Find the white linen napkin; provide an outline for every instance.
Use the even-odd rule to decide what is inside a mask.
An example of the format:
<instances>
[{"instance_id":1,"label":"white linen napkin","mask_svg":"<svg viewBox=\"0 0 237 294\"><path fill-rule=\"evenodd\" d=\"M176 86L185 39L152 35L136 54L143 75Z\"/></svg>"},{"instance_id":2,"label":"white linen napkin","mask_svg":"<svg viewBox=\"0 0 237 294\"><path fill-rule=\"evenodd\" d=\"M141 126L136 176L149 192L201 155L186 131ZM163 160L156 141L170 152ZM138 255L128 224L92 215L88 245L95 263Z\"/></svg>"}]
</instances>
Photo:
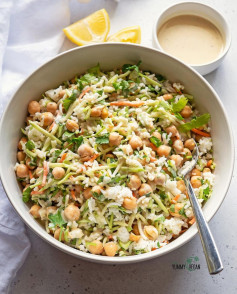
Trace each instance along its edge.
<instances>
[{"instance_id":1,"label":"white linen napkin","mask_svg":"<svg viewBox=\"0 0 237 294\"><path fill-rule=\"evenodd\" d=\"M43 63L58 53L65 37L62 32L62 28L70 24L70 19L69 0L1 0L0 3L0 115L14 92L23 80L34 70ZM17 271L24 262L30 248L30 243L25 231L25 226L14 210L7 198L0 183L0 294L8 293L11 280L15 277Z\"/></svg>"}]
</instances>

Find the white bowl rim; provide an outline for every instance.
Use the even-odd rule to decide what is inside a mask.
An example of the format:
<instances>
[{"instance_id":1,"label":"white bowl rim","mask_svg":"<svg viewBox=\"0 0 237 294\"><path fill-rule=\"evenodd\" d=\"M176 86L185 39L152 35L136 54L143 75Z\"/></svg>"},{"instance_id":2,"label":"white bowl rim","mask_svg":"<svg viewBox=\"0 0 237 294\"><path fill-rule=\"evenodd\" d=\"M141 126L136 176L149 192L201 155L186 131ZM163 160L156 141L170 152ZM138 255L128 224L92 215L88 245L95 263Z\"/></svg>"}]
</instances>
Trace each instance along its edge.
<instances>
[{"instance_id":1,"label":"white bowl rim","mask_svg":"<svg viewBox=\"0 0 237 294\"><path fill-rule=\"evenodd\" d=\"M227 32L225 35L226 39L224 50L222 52L217 58L209 62L200 64L188 64L188 66L194 67L197 69L201 68L205 66L213 65L216 62L222 59L228 52L230 48L232 40L231 32L229 23L228 22L224 16L216 9L206 4L198 2L193 2L187 1L189 2L180 2L170 5L167 7L160 13L153 26L153 30L152 35L153 39L160 51L164 52L164 53L168 54L163 48L161 45L157 36L157 26L160 19L166 11L173 7L188 4L203 6L215 12L224 22L226 24Z\"/></svg>"},{"instance_id":2,"label":"white bowl rim","mask_svg":"<svg viewBox=\"0 0 237 294\"><path fill-rule=\"evenodd\" d=\"M71 247L55 239L45 231L41 232L38 232L35 226L28 223L24 216L28 211L21 212L14 204L14 196L10 195L7 185L7 181L4 176L4 171L0 160L0 176L2 185L9 200L17 213L28 227L37 235L56 248L70 255L92 262L108 264L121 264L134 263L144 261L158 257L168 253L182 246L191 240L198 232L196 224L195 224L188 230L192 230L189 237L181 243L173 245L178 238L162 248L161 249L138 255L119 257L110 257L86 253ZM234 166L234 143L232 131L226 111L218 95L212 87L202 76L189 66L178 59L168 54L153 48L136 44L113 42L109 42L107 43L93 44L74 48L61 53L46 62L31 73L19 86L10 99L2 115L0 123L0 137L3 130L3 122L8 111L15 96L19 90L36 72L40 71L43 67L47 66L62 56L69 54L73 51L85 50L89 47L100 46L124 46L138 48L167 56L176 62L180 63L190 71L199 77L201 81L208 87L215 97L225 117L228 129L227 130L230 135L230 147L231 153L230 158L232 159L231 168L228 174L227 180L225 184L225 193L219 202L217 207L209 217L205 217L208 223L217 212L225 198L230 185ZM0 151L1 149L1 143L0 145Z\"/></svg>"}]
</instances>

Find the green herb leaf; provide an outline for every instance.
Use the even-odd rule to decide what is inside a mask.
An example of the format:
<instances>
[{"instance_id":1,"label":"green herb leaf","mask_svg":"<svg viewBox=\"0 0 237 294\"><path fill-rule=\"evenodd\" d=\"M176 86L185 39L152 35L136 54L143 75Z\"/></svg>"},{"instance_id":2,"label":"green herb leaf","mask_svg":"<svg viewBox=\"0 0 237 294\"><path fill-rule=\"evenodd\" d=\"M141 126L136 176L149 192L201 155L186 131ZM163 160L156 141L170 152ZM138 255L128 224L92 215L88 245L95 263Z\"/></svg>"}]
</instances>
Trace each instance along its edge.
<instances>
[{"instance_id":1,"label":"green herb leaf","mask_svg":"<svg viewBox=\"0 0 237 294\"><path fill-rule=\"evenodd\" d=\"M109 144L109 133L105 133L107 134L104 134L96 138L96 143L99 144Z\"/></svg>"},{"instance_id":2,"label":"green herb leaf","mask_svg":"<svg viewBox=\"0 0 237 294\"><path fill-rule=\"evenodd\" d=\"M98 182L97 180L97 184L101 183L102 181L103 183L104 177L105 176L100 176Z\"/></svg>"},{"instance_id":3,"label":"green herb leaf","mask_svg":"<svg viewBox=\"0 0 237 294\"><path fill-rule=\"evenodd\" d=\"M53 226L57 226L61 227L65 224L68 223L62 218L61 211L62 210L58 210L57 213L53 214L49 214L48 219L49 217L49 220L55 225Z\"/></svg>"},{"instance_id":4,"label":"green herb leaf","mask_svg":"<svg viewBox=\"0 0 237 294\"><path fill-rule=\"evenodd\" d=\"M139 67L141 63L141 61L140 61L136 64L138 65L125 64L122 66L122 70L124 74L125 72L134 70L138 72L139 72Z\"/></svg>"},{"instance_id":5,"label":"green herb leaf","mask_svg":"<svg viewBox=\"0 0 237 294\"><path fill-rule=\"evenodd\" d=\"M105 198L103 194L102 193L92 192L92 194L94 197L95 198L100 201L103 201Z\"/></svg>"},{"instance_id":6,"label":"green herb leaf","mask_svg":"<svg viewBox=\"0 0 237 294\"><path fill-rule=\"evenodd\" d=\"M157 247L160 248L161 247L160 242L157 242Z\"/></svg>"},{"instance_id":7,"label":"green herb leaf","mask_svg":"<svg viewBox=\"0 0 237 294\"><path fill-rule=\"evenodd\" d=\"M63 106L66 111L68 111L69 108L72 103L76 100L78 93L78 91L74 90L72 94L70 94L72 95L68 97L63 100Z\"/></svg>"},{"instance_id":8,"label":"green herb leaf","mask_svg":"<svg viewBox=\"0 0 237 294\"><path fill-rule=\"evenodd\" d=\"M179 214L185 217L187 217L184 210L184 207L183 207L179 210Z\"/></svg>"},{"instance_id":9,"label":"green herb leaf","mask_svg":"<svg viewBox=\"0 0 237 294\"><path fill-rule=\"evenodd\" d=\"M150 139L151 144L152 143L157 147L161 146L162 144L162 143L159 139L154 136L153 135Z\"/></svg>"},{"instance_id":10,"label":"green herb leaf","mask_svg":"<svg viewBox=\"0 0 237 294\"><path fill-rule=\"evenodd\" d=\"M58 158L60 155L62 151L63 150L55 150L53 156L52 160L51 161L52 163L56 163Z\"/></svg>"},{"instance_id":11,"label":"green herb leaf","mask_svg":"<svg viewBox=\"0 0 237 294\"><path fill-rule=\"evenodd\" d=\"M170 211L174 213L175 211L175 205L173 203L170 207Z\"/></svg>"},{"instance_id":12,"label":"green herb leaf","mask_svg":"<svg viewBox=\"0 0 237 294\"><path fill-rule=\"evenodd\" d=\"M26 204L30 199L30 197L32 189L29 187L26 188L28 189L25 189L22 195L22 199Z\"/></svg>"},{"instance_id":13,"label":"green herb leaf","mask_svg":"<svg viewBox=\"0 0 237 294\"><path fill-rule=\"evenodd\" d=\"M205 113L207 114L204 114L191 120L190 122L183 124L179 126L179 130L182 132L187 132L193 129L194 128L198 128L208 123L208 122L210 118L210 114L209 113Z\"/></svg>"},{"instance_id":14,"label":"green herb leaf","mask_svg":"<svg viewBox=\"0 0 237 294\"><path fill-rule=\"evenodd\" d=\"M100 72L100 67L99 62L97 65L89 69L88 72L89 73L93 75L98 75Z\"/></svg>"},{"instance_id":15,"label":"green herb leaf","mask_svg":"<svg viewBox=\"0 0 237 294\"><path fill-rule=\"evenodd\" d=\"M165 193L166 192L160 191L159 196L160 194L161 199L164 200L168 197L167 196Z\"/></svg>"},{"instance_id":16,"label":"green herb leaf","mask_svg":"<svg viewBox=\"0 0 237 294\"><path fill-rule=\"evenodd\" d=\"M81 136L73 138L69 141L75 144L75 149L78 149L80 145L81 145L83 141L83 137Z\"/></svg>"},{"instance_id":17,"label":"green herb leaf","mask_svg":"<svg viewBox=\"0 0 237 294\"><path fill-rule=\"evenodd\" d=\"M173 112L176 112L174 113L182 111L183 109L186 105L188 101L189 100L185 97L181 97L177 103L172 104Z\"/></svg>"},{"instance_id":18,"label":"green herb leaf","mask_svg":"<svg viewBox=\"0 0 237 294\"><path fill-rule=\"evenodd\" d=\"M32 150L35 148L35 145L33 141L30 140L28 141L27 142L25 145L27 149L31 151Z\"/></svg>"}]
</instances>

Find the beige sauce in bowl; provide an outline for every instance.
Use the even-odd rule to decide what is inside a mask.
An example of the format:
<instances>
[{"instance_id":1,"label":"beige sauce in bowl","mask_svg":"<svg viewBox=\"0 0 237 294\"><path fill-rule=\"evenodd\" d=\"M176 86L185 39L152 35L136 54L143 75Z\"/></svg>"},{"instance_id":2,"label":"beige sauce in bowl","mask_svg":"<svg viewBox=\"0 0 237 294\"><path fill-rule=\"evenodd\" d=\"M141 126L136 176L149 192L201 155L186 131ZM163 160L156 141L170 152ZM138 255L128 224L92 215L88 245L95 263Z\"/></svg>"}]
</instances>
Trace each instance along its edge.
<instances>
[{"instance_id":1,"label":"beige sauce in bowl","mask_svg":"<svg viewBox=\"0 0 237 294\"><path fill-rule=\"evenodd\" d=\"M159 43L164 51L176 57L189 64L194 65L198 65L208 63L218 58L222 51L224 47L224 43L223 38L218 28L209 21L201 17L192 15L181 15L172 18L165 22L158 31L157 35Z\"/></svg>"}]
</instances>

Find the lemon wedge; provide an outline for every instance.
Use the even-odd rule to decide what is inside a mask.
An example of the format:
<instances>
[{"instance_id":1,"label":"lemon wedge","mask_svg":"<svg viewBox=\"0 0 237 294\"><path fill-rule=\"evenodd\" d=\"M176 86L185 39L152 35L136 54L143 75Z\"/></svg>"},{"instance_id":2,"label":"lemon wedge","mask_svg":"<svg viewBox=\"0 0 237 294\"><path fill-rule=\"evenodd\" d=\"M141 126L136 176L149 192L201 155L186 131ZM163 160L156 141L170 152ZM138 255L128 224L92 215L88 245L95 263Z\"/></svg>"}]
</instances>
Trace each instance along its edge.
<instances>
[{"instance_id":1,"label":"lemon wedge","mask_svg":"<svg viewBox=\"0 0 237 294\"><path fill-rule=\"evenodd\" d=\"M107 42L127 42L140 44L141 40L141 30L140 26L130 26L132 27L127 27L110 36L107 40Z\"/></svg>"},{"instance_id":2,"label":"lemon wedge","mask_svg":"<svg viewBox=\"0 0 237 294\"><path fill-rule=\"evenodd\" d=\"M83 19L82 19L63 29L63 31L69 40L78 45L85 45L95 43L103 42L106 40L108 33L110 29L110 23L109 16L106 10L102 9L97 11Z\"/></svg>"}]
</instances>

